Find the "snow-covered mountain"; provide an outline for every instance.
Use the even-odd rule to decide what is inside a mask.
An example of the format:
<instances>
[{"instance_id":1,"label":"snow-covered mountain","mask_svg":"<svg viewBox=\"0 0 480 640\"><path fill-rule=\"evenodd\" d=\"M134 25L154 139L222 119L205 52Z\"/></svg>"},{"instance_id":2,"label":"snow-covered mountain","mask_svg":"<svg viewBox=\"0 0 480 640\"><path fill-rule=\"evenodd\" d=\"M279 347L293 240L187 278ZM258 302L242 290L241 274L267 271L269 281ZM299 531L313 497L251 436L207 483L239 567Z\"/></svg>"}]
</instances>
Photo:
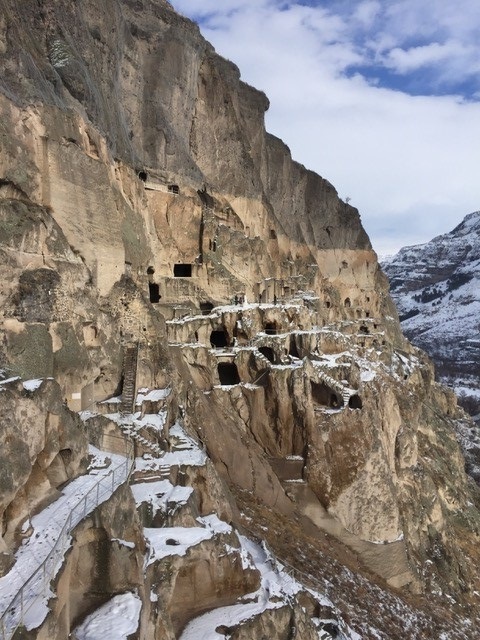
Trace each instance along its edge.
<instances>
[{"instance_id":1,"label":"snow-covered mountain","mask_svg":"<svg viewBox=\"0 0 480 640\"><path fill-rule=\"evenodd\" d=\"M390 281L392 295L397 305L403 330L412 342L426 351L435 362L438 378L455 389L465 407L473 413L480 412L480 210L470 214L451 232L437 237L425 244L402 248L395 256L385 259L382 266Z\"/></svg>"}]
</instances>

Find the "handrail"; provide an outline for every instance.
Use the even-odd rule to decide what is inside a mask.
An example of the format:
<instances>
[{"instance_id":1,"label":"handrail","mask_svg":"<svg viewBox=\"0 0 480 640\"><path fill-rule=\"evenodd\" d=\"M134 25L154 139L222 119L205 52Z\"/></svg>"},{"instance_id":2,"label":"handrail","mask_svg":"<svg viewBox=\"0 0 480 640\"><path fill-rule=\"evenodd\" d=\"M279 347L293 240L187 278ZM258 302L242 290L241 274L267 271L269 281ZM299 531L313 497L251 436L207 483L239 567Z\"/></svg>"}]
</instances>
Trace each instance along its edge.
<instances>
[{"instance_id":1,"label":"handrail","mask_svg":"<svg viewBox=\"0 0 480 640\"><path fill-rule=\"evenodd\" d=\"M69 544L68 539L71 532L92 510L101 504L100 498L111 495L120 486L129 480L134 465L133 448L131 442L125 442L127 455L124 460L111 470L108 475L102 476L76 504L71 510L52 548L47 556L16 594L0 617L0 640L11 640L15 632L25 622L25 614L37 603L38 599L44 596L50 582L55 577ZM30 603L26 604L26 598L30 596Z\"/></svg>"},{"instance_id":2,"label":"handrail","mask_svg":"<svg viewBox=\"0 0 480 640\"><path fill-rule=\"evenodd\" d=\"M291 578L304 586L309 582L314 584L316 588L324 591L323 595L328 596L329 586L327 581L322 585L319 579L311 574L307 574L292 565L278 555L278 553L272 550L266 540L260 536L257 532L247 526L242 522L238 529L243 530L251 537L264 547L265 551L274 559L278 570L283 570L277 565L280 564L287 569L285 572ZM304 579L303 583L295 578L295 574Z\"/></svg>"}]
</instances>

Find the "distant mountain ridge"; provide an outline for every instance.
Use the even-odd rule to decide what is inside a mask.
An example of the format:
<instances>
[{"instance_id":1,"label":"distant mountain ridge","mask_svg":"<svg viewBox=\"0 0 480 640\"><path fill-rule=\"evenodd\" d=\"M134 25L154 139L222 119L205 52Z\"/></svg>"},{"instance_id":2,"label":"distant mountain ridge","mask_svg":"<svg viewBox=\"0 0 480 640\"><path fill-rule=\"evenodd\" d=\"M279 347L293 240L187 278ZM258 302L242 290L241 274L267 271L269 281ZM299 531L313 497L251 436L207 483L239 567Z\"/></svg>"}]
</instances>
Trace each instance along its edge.
<instances>
[{"instance_id":1,"label":"distant mountain ridge","mask_svg":"<svg viewBox=\"0 0 480 640\"><path fill-rule=\"evenodd\" d=\"M426 351L435 362L439 379L455 389L465 407L473 414L480 412L480 210L466 216L462 222L450 232L439 236L424 244L402 248L398 253L382 262L382 268L390 280L391 294L396 303L404 332L412 342Z\"/></svg>"}]
</instances>

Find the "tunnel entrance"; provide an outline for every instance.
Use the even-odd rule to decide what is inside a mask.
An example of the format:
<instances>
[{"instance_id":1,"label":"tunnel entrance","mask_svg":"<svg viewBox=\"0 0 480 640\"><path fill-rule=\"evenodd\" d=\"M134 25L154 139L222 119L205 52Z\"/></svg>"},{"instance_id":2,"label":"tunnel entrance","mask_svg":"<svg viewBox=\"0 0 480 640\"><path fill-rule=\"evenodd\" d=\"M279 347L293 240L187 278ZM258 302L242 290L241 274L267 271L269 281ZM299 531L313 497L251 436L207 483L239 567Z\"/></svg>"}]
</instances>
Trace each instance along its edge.
<instances>
[{"instance_id":1,"label":"tunnel entrance","mask_svg":"<svg viewBox=\"0 0 480 640\"><path fill-rule=\"evenodd\" d=\"M200 308L202 315L209 315L211 311L212 311L214 307L213 303L209 302L200 302Z\"/></svg>"},{"instance_id":2,"label":"tunnel entrance","mask_svg":"<svg viewBox=\"0 0 480 640\"><path fill-rule=\"evenodd\" d=\"M240 379L237 367L235 363L218 363L218 373L221 386L222 385L235 385L240 383Z\"/></svg>"},{"instance_id":3,"label":"tunnel entrance","mask_svg":"<svg viewBox=\"0 0 480 640\"><path fill-rule=\"evenodd\" d=\"M263 346L258 349L260 353L262 353L273 365L275 362L275 354L272 348L267 346Z\"/></svg>"},{"instance_id":4,"label":"tunnel entrance","mask_svg":"<svg viewBox=\"0 0 480 640\"><path fill-rule=\"evenodd\" d=\"M192 264L189 264L179 263L174 265L174 277L192 277Z\"/></svg>"},{"instance_id":5,"label":"tunnel entrance","mask_svg":"<svg viewBox=\"0 0 480 640\"><path fill-rule=\"evenodd\" d=\"M228 333L224 330L215 330L211 332L210 338L210 342L213 348L223 348L229 346L229 338Z\"/></svg>"},{"instance_id":6,"label":"tunnel entrance","mask_svg":"<svg viewBox=\"0 0 480 640\"><path fill-rule=\"evenodd\" d=\"M350 396L348 403L349 408L354 409L362 409L363 404L361 398L357 394Z\"/></svg>"},{"instance_id":7,"label":"tunnel entrance","mask_svg":"<svg viewBox=\"0 0 480 640\"><path fill-rule=\"evenodd\" d=\"M159 302L161 297L158 284L153 282L149 282L149 294L150 302L153 303L157 303Z\"/></svg>"},{"instance_id":8,"label":"tunnel entrance","mask_svg":"<svg viewBox=\"0 0 480 640\"><path fill-rule=\"evenodd\" d=\"M330 387L324 383L318 383L311 381L311 386L312 400L315 405L327 408L340 408L342 405L342 401L339 395Z\"/></svg>"},{"instance_id":9,"label":"tunnel entrance","mask_svg":"<svg viewBox=\"0 0 480 640\"><path fill-rule=\"evenodd\" d=\"M267 322L266 324L265 322L264 330L267 335L277 335L278 331L276 322Z\"/></svg>"}]
</instances>

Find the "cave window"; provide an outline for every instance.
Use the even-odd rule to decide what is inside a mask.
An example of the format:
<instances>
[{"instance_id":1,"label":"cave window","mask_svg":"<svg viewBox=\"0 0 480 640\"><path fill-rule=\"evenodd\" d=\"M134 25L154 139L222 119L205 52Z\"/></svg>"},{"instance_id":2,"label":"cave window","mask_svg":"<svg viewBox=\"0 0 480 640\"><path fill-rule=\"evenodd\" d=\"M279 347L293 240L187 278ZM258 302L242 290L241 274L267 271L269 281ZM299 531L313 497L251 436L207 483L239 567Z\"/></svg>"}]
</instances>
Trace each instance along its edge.
<instances>
[{"instance_id":1,"label":"cave window","mask_svg":"<svg viewBox=\"0 0 480 640\"><path fill-rule=\"evenodd\" d=\"M168 187L168 192L178 195L180 191L179 190L179 186L175 184L169 184Z\"/></svg>"},{"instance_id":2,"label":"cave window","mask_svg":"<svg viewBox=\"0 0 480 640\"><path fill-rule=\"evenodd\" d=\"M294 358L300 358L300 354L299 354L294 336L293 335L290 337L289 348L289 355Z\"/></svg>"},{"instance_id":3,"label":"cave window","mask_svg":"<svg viewBox=\"0 0 480 640\"><path fill-rule=\"evenodd\" d=\"M348 269L348 263L346 261L342 261L342 268L346 269L347 267Z\"/></svg>"},{"instance_id":4,"label":"cave window","mask_svg":"<svg viewBox=\"0 0 480 640\"><path fill-rule=\"evenodd\" d=\"M240 383L240 379L237 367L235 363L218 363L218 373L221 385L235 385Z\"/></svg>"},{"instance_id":5,"label":"cave window","mask_svg":"<svg viewBox=\"0 0 480 640\"><path fill-rule=\"evenodd\" d=\"M365 314L366 318L369 318L370 317L370 313L368 310Z\"/></svg>"},{"instance_id":6,"label":"cave window","mask_svg":"<svg viewBox=\"0 0 480 640\"><path fill-rule=\"evenodd\" d=\"M267 346L263 346L258 348L259 352L263 354L272 364L275 363L275 356L274 352L272 348Z\"/></svg>"},{"instance_id":7,"label":"cave window","mask_svg":"<svg viewBox=\"0 0 480 640\"><path fill-rule=\"evenodd\" d=\"M212 251L215 252L216 252L217 248L217 243L216 239L214 239L212 245Z\"/></svg>"},{"instance_id":8,"label":"cave window","mask_svg":"<svg viewBox=\"0 0 480 640\"><path fill-rule=\"evenodd\" d=\"M277 324L274 322L266 322L265 325L264 329L266 334L269 335L277 335Z\"/></svg>"},{"instance_id":9,"label":"cave window","mask_svg":"<svg viewBox=\"0 0 480 640\"><path fill-rule=\"evenodd\" d=\"M277 235L275 230L274 229L270 229L270 239L277 239Z\"/></svg>"},{"instance_id":10,"label":"cave window","mask_svg":"<svg viewBox=\"0 0 480 640\"><path fill-rule=\"evenodd\" d=\"M141 181L146 182L148 177L148 175L146 171L143 170L138 172L138 176Z\"/></svg>"},{"instance_id":11,"label":"cave window","mask_svg":"<svg viewBox=\"0 0 480 640\"><path fill-rule=\"evenodd\" d=\"M349 308L350 306L351 308L351 303L350 298L347 297L344 302L344 306Z\"/></svg>"},{"instance_id":12,"label":"cave window","mask_svg":"<svg viewBox=\"0 0 480 640\"><path fill-rule=\"evenodd\" d=\"M158 284L153 282L149 282L149 292L150 302L153 303L157 303L159 302L161 297Z\"/></svg>"},{"instance_id":13,"label":"cave window","mask_svg":"<svg viewBox=\"0 0 480 640\"><path fill-rule=\"evenodd\" d=\"M155 270L153 266L149 266L147 269L147 275L153 275L155 272Z\"/></svg>"},{"instance_id":14,"label":"cave window","mask_svg":"<svg viewBox=\"0 0 480 640\"><path fill-rule=\"evenodd\" d=\"M367 326L363 325L361 325L359 329L359 332L363 334L369 334L369 330L368 330Z\"/></svg>"},{"instance_id":15,"label":"cave window","mask_svg":"<svg viewBox=\"0 0 480 640\"><path fill-rule=\"evenodd\" d=\"M350 397L348 403L349 408L354 409L362 409L362 401L360 397L356 394Z\"/></svg>"},{"instance_id":16,"label":"cave window","mask_svg":"<svg viewBox=\"0 0 480 640\"><path fill-rule=\"evenodd\" d=\"M209 315L212 310L213 310L214 306L212 302L206 301L208 302L200 302L200 310L203 316L204 315Z\"/></svg>"},{"instance_id":17,"label":"cave window","mask_svg":"<svg viewBox=\"0 0 480 640\"><path fill-rule=\"evenodd\" d=\"M370 298L368 295L366 298L366 302L370 302Z\"/></svg>"},{"instance_id":18,"label":"cave window","mask_svg":"<svg viewBox=\"0 0 480 640\"><path fill-rule=\"evenodd\" d=\"M229 344L228 333L224 330L215 330L211 332L210 338L210 342L213 348L226 348Z\"/></svg>"},{"instance_id":19,"label":"cave window","mask_svg":"<svg viewBox=\"0 0 480 640\"><path fill-rule=\"evenodd\" d=\"M325 300L325 305L328 310L331 306L331 302L327 300L326 302Z\"/></svg>"},{"instance_id":20,"label":"cave window","mask_svg":"<svg viewBox=\"0 0 480 640\"><path fill-rule=\"evenodd\" d=\"M192 264L187 264L179 263L174 265L174 277L192 277Z\"/></svg>"}]
</instances>

